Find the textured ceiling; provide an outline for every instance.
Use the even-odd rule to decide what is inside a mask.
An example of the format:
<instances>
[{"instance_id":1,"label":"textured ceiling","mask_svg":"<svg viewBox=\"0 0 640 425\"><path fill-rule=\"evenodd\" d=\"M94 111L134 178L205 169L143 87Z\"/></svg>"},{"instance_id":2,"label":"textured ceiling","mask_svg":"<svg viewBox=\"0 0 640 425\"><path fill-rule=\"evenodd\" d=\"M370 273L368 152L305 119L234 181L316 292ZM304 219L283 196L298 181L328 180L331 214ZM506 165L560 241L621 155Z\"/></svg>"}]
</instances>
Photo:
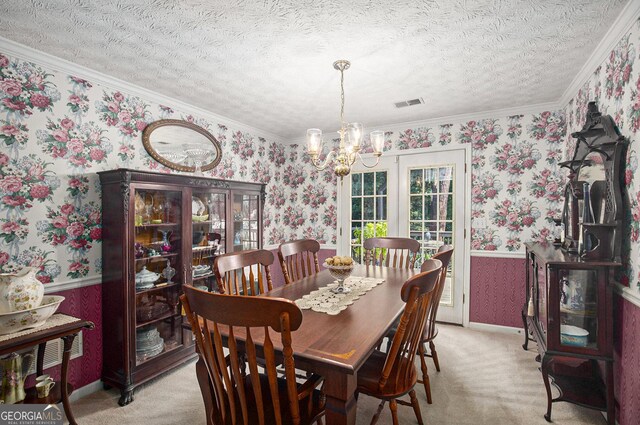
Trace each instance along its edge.
<instances>
[{"instance_id":1,"label":"textured ceiling","mask_svg":"<svg viewBox=\"0 0 640 425\"><path fill-rule=\"evenodd\" d=\"M270 0L259 1L80 0L3 0L0 4L0 35L18 42L289 139L303 136L308 127L319 127L328 132L337 129L339 112L339 73L331 67L334 60L342 58L352 60L352 68L345 73L346 120L363 122L368 130L375 124L395 123L553 101L560 97L620 12L627 0L574 0L570 1L466 0ZM422 97L427 104L396 110L393 102Z\"/></svg>"}]
</instances>

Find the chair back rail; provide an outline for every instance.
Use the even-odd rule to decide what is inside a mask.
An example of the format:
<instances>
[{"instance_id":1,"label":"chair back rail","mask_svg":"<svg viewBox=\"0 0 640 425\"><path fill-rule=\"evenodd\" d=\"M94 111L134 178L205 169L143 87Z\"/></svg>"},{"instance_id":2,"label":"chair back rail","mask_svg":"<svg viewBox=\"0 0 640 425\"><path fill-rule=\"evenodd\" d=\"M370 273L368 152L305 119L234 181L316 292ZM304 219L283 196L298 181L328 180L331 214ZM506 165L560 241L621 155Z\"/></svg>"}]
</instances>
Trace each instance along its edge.
<instances>
[{"instance_id":1,"label":"chair back rail","mask_svg":"<svg viewBox=\"0 0 640 425\"><path fill-rule=\"evenodd\" d=\"M279 260L285 280L285 284L289 284L319 272L320 270L317 253L320 251L320 245L318 241L311 239L303 239L284 243L279 246L278 253Z\"/></svg>"},{"instance_id":2,"label":"chair back rail","mask_svg":"<svg viewBox=\"0 0 640 425\"><path fill-rule=\"evenodd\" d=\"M363 244L365 251L365 265L379 265L389 267L410 269L414 267L420 247L420 242L410 238L386 237L366 239Z\"/></svg>"},{"instance_id":3,"label":"chair back rail","mask_svg":"<svg viewBox=\"0 0 640 425\"><path fill-rule=\"evenodd\" d=\"M270 267L273 263L274 257L270 251L264 250L248 250L219 255L214 262L214 270L220 292L229 295L258 295L263 293L272 289L272 280L270 271Z\"/></svg>"},{"instance_id":4,"label":"chair back rail","mask_svg":"<svg viewBox=\"0 0 640 425\"><path fill-rule=\"evenodd\" d=\"M401 298L406 303L396 332L391 343L378 384L381 392L395 367L401 368L397 373L393 373L397 381L410 379L411 375L415 371L414 358L421 343L427 314L434 299L434 292L441 274L442 263L438 260L431 259L425 261L427 270L408 279L404 284L401 290Z\"/></svg>"},{"instance_id":5,"label":"chair back rail","mask_svg":"<svg viewBox=\"0 0 640 425\"><path fill-rule=\"evenodd\" d=\"M199 354L205 364L213 390L213 422L224 424L276 423L281 425L284 412L296 424L300 424L300 410L293 355L291 333L299 328L302 322L302 312L292 301L276 298L248 297L210 293L185 285L181 298L188 319L195 335ZM279 405L283 399L277 377L275 355L270 329L280 335L283 351L288 406ZM264 368L268 384L261 382L257 358L257 346L263 347L260 353L265 360ZM242 341L245 358L241 358L234 332L239 330L247 337ZM226 331L230 360L225 359L222 330ZM244 360L249 368L249 375L245 376Z\"/></svg>"}]
</instances>

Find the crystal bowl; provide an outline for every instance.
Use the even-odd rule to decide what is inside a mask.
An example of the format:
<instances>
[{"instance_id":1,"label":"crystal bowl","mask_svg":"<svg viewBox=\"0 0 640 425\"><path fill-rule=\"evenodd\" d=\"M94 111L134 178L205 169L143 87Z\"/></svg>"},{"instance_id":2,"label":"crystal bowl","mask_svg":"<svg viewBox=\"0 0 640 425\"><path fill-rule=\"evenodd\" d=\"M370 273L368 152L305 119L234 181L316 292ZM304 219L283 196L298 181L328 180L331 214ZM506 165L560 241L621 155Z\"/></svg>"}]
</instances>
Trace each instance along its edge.
<instances>
[{"instance_id":1,"label":"crystal bowl","mask_svg":"<svg viewBox=\"0 0 640 425\"><path fill-rule=\"evenodd\" d=\"M335 279L339 281L343 281L344 280L351 275L352 271L353 271L354 265L342 265L338 266L334 265L329 265L325 262L322 266L329 270L331 276Z\"/></svg>"}]
</instances>

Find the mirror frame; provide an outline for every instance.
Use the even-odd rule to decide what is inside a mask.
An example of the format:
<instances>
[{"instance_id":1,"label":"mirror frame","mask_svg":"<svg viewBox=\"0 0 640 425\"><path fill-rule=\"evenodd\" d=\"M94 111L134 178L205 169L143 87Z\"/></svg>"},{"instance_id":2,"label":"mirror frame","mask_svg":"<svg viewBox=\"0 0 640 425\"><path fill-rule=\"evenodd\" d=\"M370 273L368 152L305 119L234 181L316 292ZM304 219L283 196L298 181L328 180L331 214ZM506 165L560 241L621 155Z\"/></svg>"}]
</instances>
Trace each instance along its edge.
<instances>
[{"instance_id":1,"label":"mirror frame","mask_svg":"<svg viewBox=\"0 0 640 425\"><path fill-rule=\"evenodd\" d=\"M149 124L144 130L142 136L143 145L148 154L155 160L161 164L171 169L186 172L195 172L195 166L188 166L177 164L163 157L152 147L150 138L154 130L161 127L170 126L177 126L186 128L198 132L207 138L213 145L217 155L215 160L201 167L201 171L207 171L213 169L220 163L222 156L222 152L220 144L216 138L207 130L193 123L184 120L168 119L162 119Z\"/></svg>"}]
</instances>

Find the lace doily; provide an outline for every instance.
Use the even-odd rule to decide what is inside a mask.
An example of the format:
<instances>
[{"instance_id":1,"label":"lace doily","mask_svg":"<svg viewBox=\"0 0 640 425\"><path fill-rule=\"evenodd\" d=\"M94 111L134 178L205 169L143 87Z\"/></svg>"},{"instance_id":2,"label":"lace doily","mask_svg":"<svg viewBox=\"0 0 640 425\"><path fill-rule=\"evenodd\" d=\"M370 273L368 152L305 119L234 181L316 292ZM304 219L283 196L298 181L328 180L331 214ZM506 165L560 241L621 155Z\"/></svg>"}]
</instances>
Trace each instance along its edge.
<instances>
[{"instance_id":1,"label":"lace doily","mask_svg":"<svg viewBox=\"0 0 640 425\"><path fill-rule=\"evenodd\" d=\"M301 310L309 309L316 312L324 313L335 316L352 304L363 295L378 285L384 282L384 279L378 279L366 277L356 277L352 276L344 280L344 286L349 288L351 291L347 293L334 293L330 290L339 284L335 282L312 292L294 301Z\"/></svg>"}]
</instances>

